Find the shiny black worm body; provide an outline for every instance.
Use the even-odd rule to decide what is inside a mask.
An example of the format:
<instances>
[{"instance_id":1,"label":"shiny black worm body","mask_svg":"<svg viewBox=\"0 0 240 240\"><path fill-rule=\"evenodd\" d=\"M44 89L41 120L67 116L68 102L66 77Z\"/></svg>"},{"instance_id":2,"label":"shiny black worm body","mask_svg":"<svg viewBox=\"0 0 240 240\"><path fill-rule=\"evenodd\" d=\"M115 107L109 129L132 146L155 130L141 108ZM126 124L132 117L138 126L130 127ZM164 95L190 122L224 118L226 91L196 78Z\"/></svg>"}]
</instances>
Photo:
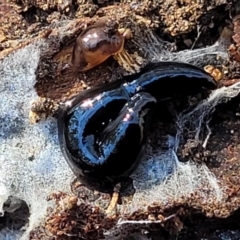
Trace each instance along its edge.
<instances>
[{"instance_id":1,"label":"shiny black worm body","mask_svg":"<svg viewBox=\"0 0 240 240\"><path fill-rule=\"evenodd\" d=\"M147 66L139 73L118 80L112 83L102 85L86 91L82 92L72 99L64 103L60 109L58 119L58 129L60 146L65 158L73 171L83 184L89 188L97 190L101 192L112 192L115 185L120 182L127 180L131 174L137 167L143 153L152 113L158 101L180 95L184 95L198 93L203 89L210 90L217 88L217 84L213 78L201 69L190 64L175 62L160 62L158 63L152 63Z\"/></svg>"}]
</instances>

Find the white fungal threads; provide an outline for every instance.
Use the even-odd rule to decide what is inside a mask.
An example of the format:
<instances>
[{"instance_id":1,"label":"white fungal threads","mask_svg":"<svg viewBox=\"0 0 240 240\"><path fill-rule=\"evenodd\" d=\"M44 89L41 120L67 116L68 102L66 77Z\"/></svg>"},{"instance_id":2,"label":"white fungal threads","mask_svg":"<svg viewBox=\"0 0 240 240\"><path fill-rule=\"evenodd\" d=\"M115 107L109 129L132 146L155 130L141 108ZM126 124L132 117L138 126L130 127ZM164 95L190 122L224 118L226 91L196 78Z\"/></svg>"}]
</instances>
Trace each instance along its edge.
<instances>
[{"instance_id":1,"label":"white fungal threads","mask_svg":"<svg viewBox=\"0 0 240 240\"><path fill-rule=\"evenodd\" d=\"M35 72L39 64L41 44L33 44L15 52L0 63L0 87L1 91L0 112L0 117L4 118L8 123L0 122L0 184L3 194L1 200L3 201L10 195L26 201L30 208L31 215L24 239L28 239L27 235L34 228L40 225L44 218L48 205L47 196L56 191L70 192L70 185L74 177L72 172L63 157L58 146L56 121L51 119L33 126L28 120L29 102L37 97L34 87L36 80ZM173 199L177 199L181 196L189 196L193 190L197 190L207 199L208 195L201 193L201 186L208 186L208 192L212 195L221 200L221 190L216 179L205 165L199 166L193 163L179 163L174 150L164 152L160 150L155 154L151 153L151 148L146 148L146 158L135 173L134 180L137 191L132 201L128 206L124 205L121 213L134 211L142 207L146 207L153 202L168 202ZM167 52L164 47L165 43L158 39L150 31L145 34L141 31L140 37L133 38L136 43L147 55L148 60L153 61L167 60L188 62L199 66L208 60L215 59L215 56L227 57L227 52L217 43L212 46L202 49L182 51L177 53ZM199 113L204 114L225 99L231 99L240 93L240 83L216 90L205 102L198 105ZM19 130L16 125L16 119L21 119L23 130L18 134L10 135L10 130ZM183 123L186 119L185 114L179 118L178 122ZM45 51L50 48L44 42L43 46ZM34 155L34 161L28 161L30 155ZM169 178L169 172L174 173ZM71 101L66 103L72 105ZM181 136L177 134L176 139ZM199 128L203 126L198 124Z\"/></svg>"},{"instance_id":2,"label":"white fungal threads","mask_svg":"<svg viewBox=\"0 0 240 240\"><path fill-rule=\"evenodd\" d=\"M36 82L36 77L35 73L40 59L40 52L42 48L46 50L49 46L44 42L40 41L27 46L13 53L0 62L0 87L1 91L0 112L0 117L6 121L0 121L0 184L3 196L0 196L2 202L10 196L25 201L30 209L30 216L26 231L22 238L18 235L17 239L29 239L28 235L31 230L41 224L45 217L47 208L49 205L47 198L52 193L56 191L70 192L70 185L74 177L72 172L63 157L58 142L56 120L52 119L47 120L34 125L31 124L28 118L31 100L36 99L37 95L34 86ZM6 236L1 239L11 239ZM1 207L0 212L4 212ZM31 161L32 157L35 160Z\"/></svg>"}]
</instances>

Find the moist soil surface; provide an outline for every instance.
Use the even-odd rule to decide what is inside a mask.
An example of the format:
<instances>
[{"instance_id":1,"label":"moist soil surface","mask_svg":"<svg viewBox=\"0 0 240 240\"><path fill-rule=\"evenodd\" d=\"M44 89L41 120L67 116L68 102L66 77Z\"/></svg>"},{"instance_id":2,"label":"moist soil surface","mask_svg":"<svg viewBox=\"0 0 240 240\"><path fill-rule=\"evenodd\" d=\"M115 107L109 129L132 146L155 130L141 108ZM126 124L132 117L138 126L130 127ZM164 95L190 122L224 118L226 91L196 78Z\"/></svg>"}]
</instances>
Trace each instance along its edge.
<instances>
[{"instance_id":1,"label":"moist soil surface","mask_svg":"<svg viewBox=\"0 0 240 240\"><path fill-rule=\"evenodd\" d=\"M240 47L240 38L237 37L240 30L236 17L240 14L240 7L237 1L223 0L193 1L188 0L152 1L110 1L106 0L50 1L39 0L35 1L27 0L18 1L14 0L6 1L2 0L0 4L0 58L3 58L13 51L22 47L36 39L43 38L48 39L48 45L42 56L37 72L37 82L35 87L39 96L57 102L65 100L79 92L100 83L107 83L125 75L132 74L111 57L100 65L86 72L74 72L69 68L65 66L71 62L71 56L76 38L83 30L87 26L94 24L100 19L105 17L116 20L119 28L129 28L133 31L133 35L143 32L148 28L161 39L169 42L169 51L177 52L181 50L196 49L214 44L220 38L226 39L229 43L229 60L223 63L216 62L215 67L223 74L219 83L224 84L233 79L236 80L240 79L240 68L238 48ZM207 216L200 210L180 204L167 210L170 215L183 207L186 214L180 214L181 227L172 224L137 229L137 233L130 234L126 239L240 239L240 214L239 210L240 162L240 97L238 96L228 102L218 105L211 118L210 125L212 133L208 141L208 147L204 150L198 147L190 148L183 142L178 153L179 159L183 161L193 161L199 163L205 162L217 178L221 180L221 184L229 187L229 200L225 203L233 206L228 214L215 214ZM154 116L153 124L150 130L153 143L158 141L154 133L156 126L163 135L176 133L174 113L168 109L180 112L191 100L183 98L181 99L174 99L169 103L160 105L161 113ZM134 40L126 40L125 48L133 56L135 52L142 61L142 66L149 61L143 51L134 44ZM41 227L32 232L32 239L47 239ZM98 239L102 238L102 232L88 235L85 229L85 239ZM204 97L200 94L194 97L196 103ZM70 235L58 237L60 239L71 239ZM143 34L142 44L144 45L146 35ZM237 199L235 205L232 199Z\"/></svg>"}]
</instances>

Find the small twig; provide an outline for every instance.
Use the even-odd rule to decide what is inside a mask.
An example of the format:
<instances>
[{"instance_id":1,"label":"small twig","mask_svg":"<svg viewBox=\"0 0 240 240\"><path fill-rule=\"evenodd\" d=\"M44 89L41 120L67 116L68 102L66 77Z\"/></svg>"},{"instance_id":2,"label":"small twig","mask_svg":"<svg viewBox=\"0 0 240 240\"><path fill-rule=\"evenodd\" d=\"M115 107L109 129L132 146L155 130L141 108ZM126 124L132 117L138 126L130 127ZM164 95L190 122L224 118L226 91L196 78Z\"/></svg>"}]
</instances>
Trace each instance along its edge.
<instances>
[{"instance_id":1,"label":"small twig","mask_svg":"<svg viewBox=\"0 0 240 240\"><path fill-rule=\"evenodd\" d=\"M156 221L149 220L138 220L140 221L134 220L125 220L119 219L117 225L130 224L144 224L142 225L149 224L153 224L162 223L176 216L176 214L173 214L167 217L162 220L154 220Z\"/></svg>"},{"instance_id":2,"label":"small twig","mask_svg":"<svg viewBox=\"0 0 240 240\"><path fill-rule=\"evenodd\" d=\"M121 187L121 183L119 183L115 186L114 191L114 192L110 203L106 211L106 214L109 214L113 211L117 204L119 196L120 189Z\"/></svg>"},{"instance_id":3,"label":"small twig","mask_svg":"<svg viewBox=\"0 0 240 240\"><path fill-rule=\"evenodd\" d=\"M197 25L197 36L191 48L192 51L195 46L197 42L200 37L201 33L202 35L201 26Z\"/></svg>"},{"instance_id":4,"label":"small twig","mask_svg":"<svg viewBox=\"0 0 240 240\"><path fill-rule=\"evenodd\" d=\"M209 122L209 120L206 124L207 130L208 130L208 134L205 139L203 144L202 145L204 149L206 148L207 144L211 134L212 134L212 132L208 124Z\"/></svg>"}]
</instances>

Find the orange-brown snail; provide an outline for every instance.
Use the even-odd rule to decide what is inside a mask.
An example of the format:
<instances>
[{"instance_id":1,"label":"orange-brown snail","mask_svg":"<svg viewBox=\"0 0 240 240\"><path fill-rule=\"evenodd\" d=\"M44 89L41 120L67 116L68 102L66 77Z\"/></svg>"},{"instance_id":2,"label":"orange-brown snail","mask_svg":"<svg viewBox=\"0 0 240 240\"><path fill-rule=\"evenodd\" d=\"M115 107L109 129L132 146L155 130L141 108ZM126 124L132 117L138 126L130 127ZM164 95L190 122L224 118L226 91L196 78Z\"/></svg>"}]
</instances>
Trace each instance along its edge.
<instances>
[{"instance_id":1,"label":"orange-brown snail","mask_svg":"<svg viewBox=\"0 0 240 240\"><path fill-rule=\"evenodd\" d=\"M124 44L125 40L129 35L129 31L125 34L122 29L118 31L116 23L113 21L111 22L111 26L109 26L110 21L108 22L101 21L85 29L78 37L76 41L73 49L72 58L72 62L74 70L81 71L86 71L100 64L110 57L118 53L123 51Z\"/></svg>"}]
</instances>

